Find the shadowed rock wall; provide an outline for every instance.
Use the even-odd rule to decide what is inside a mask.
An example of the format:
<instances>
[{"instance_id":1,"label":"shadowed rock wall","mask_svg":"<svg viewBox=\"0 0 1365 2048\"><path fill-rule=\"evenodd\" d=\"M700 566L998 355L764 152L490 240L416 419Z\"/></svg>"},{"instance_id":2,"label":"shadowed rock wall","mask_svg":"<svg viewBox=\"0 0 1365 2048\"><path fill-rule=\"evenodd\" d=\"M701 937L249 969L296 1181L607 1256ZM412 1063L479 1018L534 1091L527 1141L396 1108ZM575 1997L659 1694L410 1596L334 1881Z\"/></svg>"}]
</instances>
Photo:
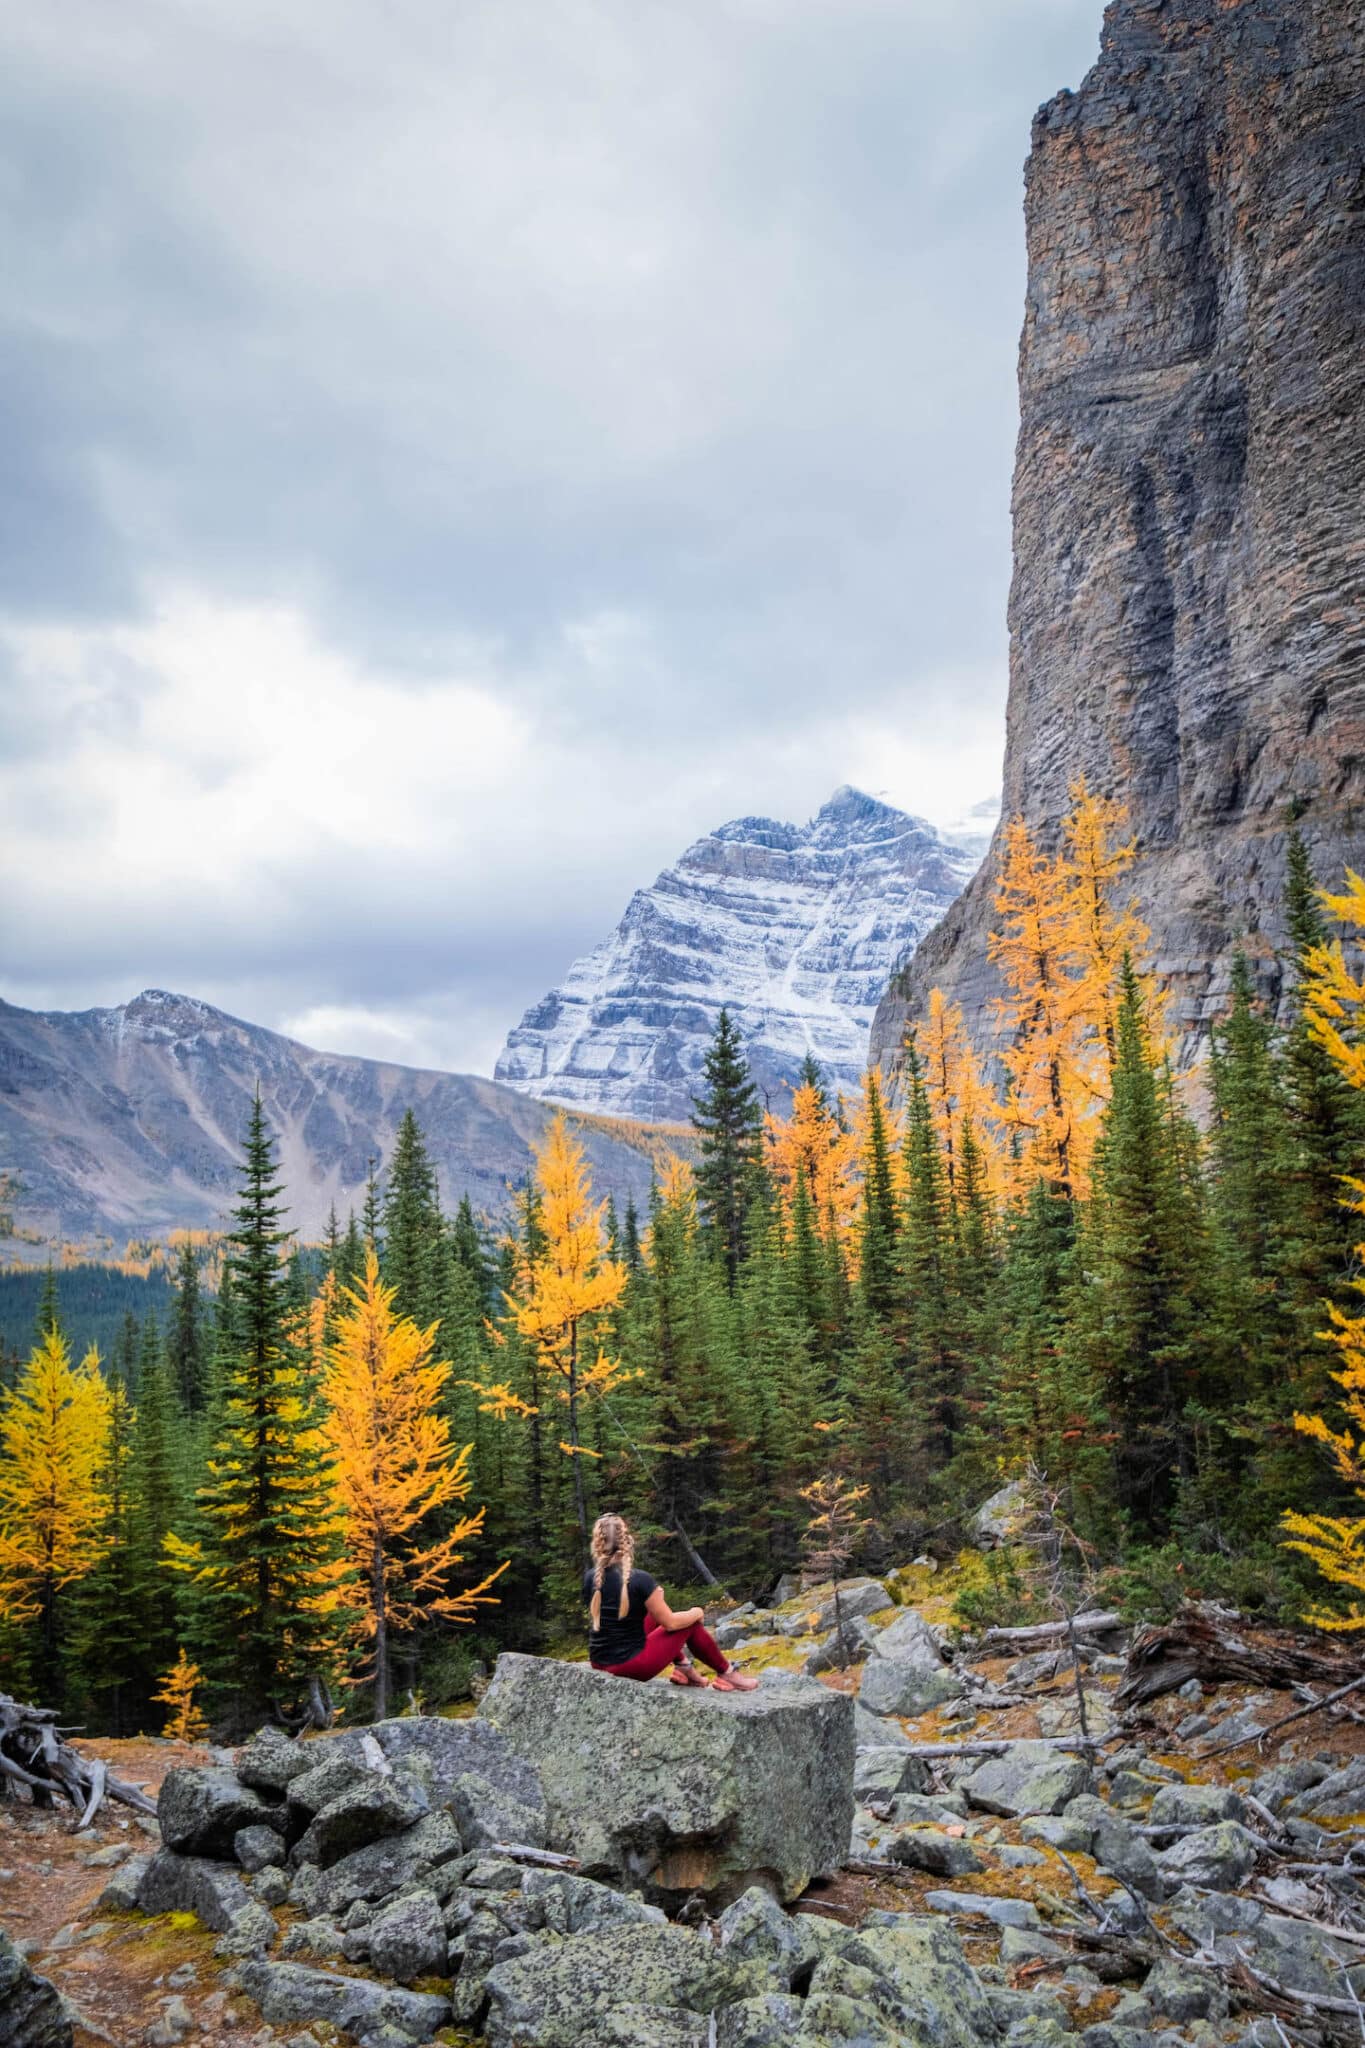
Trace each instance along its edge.
<instances>
[{"instance_id":1,"label":"shadowed rock wall","mask_svg":"<svg viewBox=\"0 0 1365 2048\"><path fill-rule=\"evenodd\" d=\"M1285 807L1293 796L1323 880L1365 860L1365 14L1353 0L1116 0L1106 13L1100 58L1078 93L1062 92L1036 115L1025 186L1029 281L1020 359L1021 422L1013 492L1015 550L1004 806L1050 834L1076 774L1128 800L1139 847L1136 882L1189 1060L1220 1003L1232 951L1243 939L1269 994L1277 993ZM994 979L985 959L1000 835L981 870L878 1008L871 1055L893 1066L906 1024L936 982L963 1004L977 1042L988 1043Z\"/></svg>"}]
</instances>

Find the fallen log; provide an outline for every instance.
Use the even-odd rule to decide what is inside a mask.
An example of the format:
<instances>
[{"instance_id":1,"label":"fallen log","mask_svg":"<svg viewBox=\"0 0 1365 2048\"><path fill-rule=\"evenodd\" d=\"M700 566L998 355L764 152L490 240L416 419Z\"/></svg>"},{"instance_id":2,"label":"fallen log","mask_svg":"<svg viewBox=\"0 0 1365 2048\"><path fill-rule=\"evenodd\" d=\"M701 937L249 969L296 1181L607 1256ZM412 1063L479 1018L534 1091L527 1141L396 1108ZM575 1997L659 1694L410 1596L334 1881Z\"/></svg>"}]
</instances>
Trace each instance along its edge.
<instances>
[{"instance_id":1,"label":"fallen log","mask_svg":"<svg viewBox=\"0 0 1365 2048\"><path fill-rule=\"evenodd\" d=\"M959 1757L1000 1755L1026 1742L1032 1747L1079 1751L1089 1754L1098 1750L1105 1742L1122 1739L1118 1735L1090 1738L1078 1735L1040 1738L1027 1736L970 1739L958 1742L935 1742L911 1743L903 1748L897 1745L897 1754L911 1755L926 1759L948 1759Z\"/></svg>"},{"instance_id":2,"label":"fallen log","mask_svg":"<svg viewBox=\"0 0 1365 2048\"><path fill-rule=\"evenodd\" d=\"M988 1628L981 1638L983 1646L1026 1650L1031 1647L1043 1648L1059 1642L1073 1632L1078 1635L1097 1635L1111 1633L1122 1629L1125 1625L1118 1613L1106 1612L1081 1613L1073 1618L1027 1626Z\"/></svg>"},{"instance_id":3,"label":"fallen log","mask_svg":"<svg viewBox=\"0 0 1365 2048\"><path fill-rule=\"evenodd\" d=\"M572 1856L527 1845L496 1842L490 1845L489 1854L534 1867L577 1872L581 1867L579 1860Z\"/></svg>"},{"instance_id":4,"label":"fallen log","mask_svg":"<svg viewBox=\"0 0 1365 2048\"><path fill-rule=\"evenodd\" d=\"M1114 1698L1119 1706L1140 1705L1172 1692L1193 1678L1208 1684L1235 1682L1282 1689L1317 1681L1340 1687L1358 1676L1360 1656L1308 1631L1263 1625L1213 1603L1189 1603L1167 1624L1141 1629L1130 1648L1126 1672Z\"/></svg>"},{"instance_id":5,"label":"fallen log","mask_svg":"<svg viewBox=\"0 0 1365 2048\"><path fill-rule=\"evenodd\" d=\"M139 1789L116 1778L101 1760L87 1760L63 1741L56 1725L56 1712L23 1703L0 1693L0 1796L9 1784L24 1785L31 1793L34 1805L50 1808L58 1794L75 1810L77 1829L90 1825L106 1796L145 1814L155 1815L156 1803Z\"/></svg>"}]
</instances>

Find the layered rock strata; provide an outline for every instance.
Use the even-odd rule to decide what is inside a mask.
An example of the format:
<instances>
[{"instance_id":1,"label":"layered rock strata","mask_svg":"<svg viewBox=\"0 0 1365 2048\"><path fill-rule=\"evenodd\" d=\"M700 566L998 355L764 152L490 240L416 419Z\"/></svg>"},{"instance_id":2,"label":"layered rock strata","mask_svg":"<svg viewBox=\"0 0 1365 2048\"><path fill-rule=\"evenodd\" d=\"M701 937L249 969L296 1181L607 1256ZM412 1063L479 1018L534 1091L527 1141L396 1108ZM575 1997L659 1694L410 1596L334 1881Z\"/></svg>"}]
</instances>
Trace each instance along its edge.
<instances>
[{"instance_id":1,"label":"layered rock strata","mask_svg":"<svg viewBox=\"0 0 1365 2048\"><path fill-rule=\"evenodd\" d=\"M1219 1006L1233 950L1246 946L1272 998L1279 992L1286 807L1293 801L1323 880L1365 860L1365 16L1351 0L1114 0L1105 17L1100 58L1077 93L1062 92L1036 115L1026 181L1028 290L1020 358L1021 423L1013 495L1015 549L1004 807L1051 837L1077 775L1127 800L1139 850L1134 879L1188 1058ZM883 1002L873 1028L873 1057L893 1065L906 1026L936 982L962 1004L983 1043L995 981L985 957L1000 846L998 833L990 858Z\"/></svg>"},{"instance_id":2,"label":"layered rock strata","mask_svg":"<svg viewBox=\"0 0 1365 2048\"><path fill-rule=\"evenodd\" d=\"M832 1089L861 1086L872 1014L890 976L940 919L979 861L985 845L971 832L951 840L924 822L845 786L802 827L760 817L738 819L703 837L632 899L615 931L514 1027L496 1064L495 1079L529 1094L593 1111L657 1121L686 1122L703 1083L702 1064L722 1006L740 1027L754 1081L775 1109L783 1105L807 1055L814 1055Z\"/></svg>"}]
</instances>

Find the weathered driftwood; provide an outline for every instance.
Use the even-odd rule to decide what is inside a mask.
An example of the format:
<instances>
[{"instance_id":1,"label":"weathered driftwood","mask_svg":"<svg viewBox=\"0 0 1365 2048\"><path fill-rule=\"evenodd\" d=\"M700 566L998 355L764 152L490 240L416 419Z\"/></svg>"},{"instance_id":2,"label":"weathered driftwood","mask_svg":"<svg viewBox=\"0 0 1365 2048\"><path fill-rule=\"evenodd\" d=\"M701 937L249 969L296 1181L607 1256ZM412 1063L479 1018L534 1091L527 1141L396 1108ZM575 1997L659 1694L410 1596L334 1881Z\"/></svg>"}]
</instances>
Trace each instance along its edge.
<instances>
[{"instance_id":1,"label":"weathered driftwood","mask_svg":"<svg viewBox=\"0 0 1365 2048\"><path fill-rule=\"evenodd\" d=\"M141 1790L114 1777L102 1761L83 1758L61 1738L54 1711L31 1706L0 1693L0 1793L10 1784L24 1785L31 1792L34 1805L50 1807L59 1795L76 1811L78 1828L90 1825L106 1796L147 1814L155 1814L156 1804Z\"/></svg>"},{"instance_id":2,"label":"weathered driftwood","mask_svg":"<svg viewBox=\"0 0 1365 2048\"><path fill-rule=\"evenodd\" d=\"M1322 1711L1329 1710L1342 1700L1365 1687L1365 1672L1289 1714L1271 1723L1266 1727L1237 1741L1219 1744L1198 1753L1203 1757L1210 1757L1263 1740L1287 1726Z\"/></svg>"},{"instance_id":3,"label":"weathered driftwood","mask_svg":"<svg viewBox=\"0 0 1365 2048\"><path fill-rule=\"evenodd\" d=\"M574 1872L580 1869L580 1861L572 1856L527 1845L503 1843L490 1844L489 1854L532 1866Z\"/></svg>"},{"instance_id":4,"label":"weathered driftwood","mask_svg":"<svg viewBox=\"0 0 1365 2048\"><path fill-rule=\"evenodd\" d=\"M983 1647L1025 1650L1031 1648L1044 1648L1060 1642L1071 1634L1091 1636L1112 1633L1125 1627L1121 1617L1113 1612L1092 1612L1079 1614L1072 1618L1028 1626L991 1628L985 1631L982 1640Z\"/></svg>"},{"instance_id":5,"label":"weathered driftwood","mask_svg":"<svg viewBox=\"0 0 1365 2048\"><path fill-rule=\"evenodd\" d=\"M1359 1654L1305 1630L1269 1627L1211 1603L1191 1603L1182 1608L1169 1624L1142 1629L1130 1648L1125 1675L1115 1697L1120 1706L1140 1705L1176 1690L1192 1678L1204 1683L1238 1682L1281 1688L1317 1681L1340 1687L1359 1676Z\"/></svg>"},{"instance_id":6,"label":"weathered driftwood","mask_svg":"<svg viewBox=\"0 0 1365 2048\"><path fill-rule=\"evenodd\" d=\"M928 1759L949 1759L957 1757L988 1756L1003 1754L1025 1742L1036 1748L1049 1748L1092 1753L1113 1737L1087 1738L1079 1734L1042 1738L1025 1736L971 1739L958 1742L911 1743L897 1753Z\"/></svg>"}]
</instances>

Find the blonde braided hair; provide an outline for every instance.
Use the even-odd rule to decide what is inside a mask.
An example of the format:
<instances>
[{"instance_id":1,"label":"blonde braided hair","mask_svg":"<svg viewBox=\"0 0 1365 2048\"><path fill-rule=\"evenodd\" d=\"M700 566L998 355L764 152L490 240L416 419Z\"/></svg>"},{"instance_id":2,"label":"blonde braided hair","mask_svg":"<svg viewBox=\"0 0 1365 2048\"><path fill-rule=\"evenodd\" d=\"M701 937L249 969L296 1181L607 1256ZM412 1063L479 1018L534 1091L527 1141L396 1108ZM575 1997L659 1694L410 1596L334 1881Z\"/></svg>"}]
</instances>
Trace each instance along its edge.
<instances>
[{"instance_id":1,"label":"blonde braided hair","mask_svg":"<svg viewBox=\"0 0 1365 2048\"><path fill-rule=\"evenodd\" d=\"M593 1562L593 1591L590 1604L590 1617L593 1631L600 1629L602 1584L606 1569L615 1565L621 1578L618 1618L625 1619L629 1610L629 1582L634 1562L635 1537L624 1518L618 1514L607 1513L598 1517L592 1530L591 1551Z\"/></svg>"}]
</instances>

